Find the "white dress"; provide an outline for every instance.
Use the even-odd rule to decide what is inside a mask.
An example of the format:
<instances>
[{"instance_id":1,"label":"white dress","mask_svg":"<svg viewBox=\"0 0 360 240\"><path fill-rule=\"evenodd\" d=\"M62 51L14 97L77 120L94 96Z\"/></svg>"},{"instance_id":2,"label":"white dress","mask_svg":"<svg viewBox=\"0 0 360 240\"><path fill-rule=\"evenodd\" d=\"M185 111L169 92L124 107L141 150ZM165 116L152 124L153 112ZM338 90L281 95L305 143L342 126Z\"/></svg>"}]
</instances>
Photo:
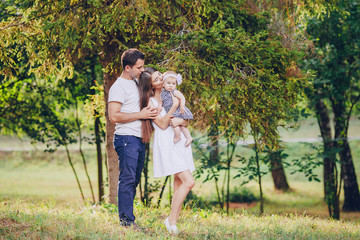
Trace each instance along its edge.
<instances>
[{"instance_id":1,"label":"white dress","mask_svg":"<svg viewBox=\"0 0 360 240\"><path fill-rule=\"evenodd\" d=\"M155 129L154 133L153 144L153 172L155 178L160 177L171 175L187 170L194 171L195 169L193 158L191 145L185 148L185 144L186 140L185 137L181 132L181 140L175 144L173 141L174 135L174 131L171 126L170 126L164 130L159 127L153 122L152 123ZM150 98L153 104L157 107L158 103L154 98ZM160 116L164 116L166 112L164 108L161 109Z\"/></svg>"}]
</instances>

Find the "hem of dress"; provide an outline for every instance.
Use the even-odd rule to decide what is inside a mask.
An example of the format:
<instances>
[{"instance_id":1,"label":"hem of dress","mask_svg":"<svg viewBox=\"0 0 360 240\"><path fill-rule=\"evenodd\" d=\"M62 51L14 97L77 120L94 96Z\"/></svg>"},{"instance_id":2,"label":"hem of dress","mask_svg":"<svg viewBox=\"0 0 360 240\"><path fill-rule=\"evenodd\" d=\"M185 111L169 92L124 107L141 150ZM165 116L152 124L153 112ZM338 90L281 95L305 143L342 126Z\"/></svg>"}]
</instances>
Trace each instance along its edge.
<instances>
[{"instance_id":1,"label":"hem of dress","mask_svg":"<svg viewBox=\"0 0 360 240\"><path fill-rule=\"evenodd\" d=\"M158 178L172 175L182 172L188 170L192 173L195 169L185 168L187 169L176 171L175 171L172 173L167 174L163 175L161 175L155 176L154 174L154 178Z\"/></svg>"}]
</instances>

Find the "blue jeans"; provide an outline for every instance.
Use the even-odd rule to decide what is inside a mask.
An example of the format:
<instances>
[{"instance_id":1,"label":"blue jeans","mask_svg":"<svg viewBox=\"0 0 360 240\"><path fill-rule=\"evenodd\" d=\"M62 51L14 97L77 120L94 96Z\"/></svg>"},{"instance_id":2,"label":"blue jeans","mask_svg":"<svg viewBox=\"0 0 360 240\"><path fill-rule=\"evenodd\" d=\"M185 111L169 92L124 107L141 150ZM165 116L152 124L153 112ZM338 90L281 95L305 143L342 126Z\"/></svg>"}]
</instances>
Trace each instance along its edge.
<instances>
[{"instance_id":1,"label":"blue jeans","mask_svg":"<svg viewBox=\"0 0 360 240\"><path fill-rule=\"evenodd\" d=\"M141 173L144 165L145 157L145 145L140 138L134 136L126 135L114 135L114 147L118 155L119 161L119 166L120 174L119 172L118 193L118 206L119 216L121 224L126 225L130 225L134 223L135 217L133 213L133 203L136 193L136 186L140 183L141 177Z\"/></svg>"}]
</instances>

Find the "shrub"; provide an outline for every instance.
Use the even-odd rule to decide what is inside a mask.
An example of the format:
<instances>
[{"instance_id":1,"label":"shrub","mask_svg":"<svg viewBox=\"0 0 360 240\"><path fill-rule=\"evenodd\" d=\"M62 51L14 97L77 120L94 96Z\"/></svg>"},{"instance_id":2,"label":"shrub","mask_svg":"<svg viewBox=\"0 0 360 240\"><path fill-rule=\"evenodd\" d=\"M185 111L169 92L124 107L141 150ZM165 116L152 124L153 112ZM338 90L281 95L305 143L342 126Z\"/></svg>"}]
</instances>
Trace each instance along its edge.
<instances>
[{"instance_id":1,"label":"shrub","mask_svg":"<svg viewBox=\"0 0 360 240\"><path fill-rule=\"evenodd\" d=\"M249 189L242 187L244 188L240 188L236 187L230 193L230 201L233 202L241 202L248 203L259 200L259 198L252 193Z\"/></svg>"}]
</instances>

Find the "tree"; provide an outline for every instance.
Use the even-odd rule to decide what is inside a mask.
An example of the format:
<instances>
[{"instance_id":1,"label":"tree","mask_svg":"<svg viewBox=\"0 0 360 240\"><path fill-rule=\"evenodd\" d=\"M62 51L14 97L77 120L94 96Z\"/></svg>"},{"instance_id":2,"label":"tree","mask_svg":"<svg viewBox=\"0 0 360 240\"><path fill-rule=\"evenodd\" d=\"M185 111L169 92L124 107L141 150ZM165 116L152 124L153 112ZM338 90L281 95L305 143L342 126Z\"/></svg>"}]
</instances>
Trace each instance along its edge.
<instances>
[{"instance_id":1,"label":"tree","mask_svg":"<svg viewBox=\"0 0 360 240\"><path fill-rule=\"evenodd\" d=\"M270 168L275 189L284 192L291 190L286 178L282 160L288 156L287 154L283 153L283 149L278 149L280 150L272 151L268 151L267 154L268 161L270 162Z\"/></svg>"},{"instance_id":2,"label":"tree","mask_svg":"<svg viewBox=\"0 0 360 240\"><path fill-rule=\"evenodd\" d=\"M60 80L72 79L77 66L85 62L87 58L99 55L99 60L104 69L105 102L107 98L108 91L120 71L120 52L129 47L139 46L139 39L146 39L145 36L154 40L164 37L157 31L152 32L152 27L156 27L157 19L151 14L150 5L146 2L139 1L134 4L123 1L43 1L14 1L14 5L7 9L13 13L9 18L2 22L0 28L2 33L0 44L1 53L0 60L4 63L1 69L1 73L6 81L19 70L15 60L22 55L28 55L25 64L29 69L28 73L38 78L45 76L52 76ZM107 117L107 146L109 166L110 201L115 204L118 168L117 156L112 146L112 140L114 124L110 123ZM153 7L159 11L161 3L153 3ZM153 26L148 28L146 22L150 22Z\"/></svg>"},{"instance_id":3,"label":"tree","mask_svg":"<svg viewBox=\"0 0 360 240\"><path fill-rule=\"evenodd\" d=\"M60 146L64 146L67 152L69 163L72 168L80 190L83 200L84 196L74 167L67 147L69 143L79 142L79 148L82 158L85 171L92 194L92 200L95 202L92 185L88 174L86 161L81 147L81 143L84 139L81 134L80 124L78 114L78 102L82 102L88 91L88 87L84 78L83 71L78 72L75 77L66 81L57 81L55 77L47 76L36 78L31 72L31 67L28 63L30 58L27 52L15 42L7 42L7 48L3 53L6 55L1 58L2 63L0 69L3 74L0 77L1 107L1 117L0 122L1 128L17 134L27 134L32 140L46 143L48 147L46 151L54 151ZM18 16L12 11L20 6L12 1L2 2L1 21L7 20L10 17ZM69 113L69 109L75 107L74 116Z\"/></svg>"},{"instance_id":4,"label":"tree","mask_svg":"<svg viewBox=\"0 0 360 240\"><path fill-rule=\"evenodd\" d=\"M313 105L317 113L324 144L324 148L329 149L325 159L327 164L324 164L325 180L333 178L331 175L336 175L335 156L338 153L341 165L341 178L344 182L344 198L343 211L360 211L360 194L348 140L348 136L349 120L352 114L354 106L360 101L359 62L360 57L359 44L359 28L360 6L357 1L341 1L338 6L343 12L331 12L330 16L325 17L323 21L314 19L309 22L308 27L308 31L312 38L316 39L317 47L316 51L321 58L311 58L307 62L309 68L316 70L317 75L313 85L315 90L315 94L311 93L309 94L313 101ZM329 105L334 115L334 136L332 139L329 122ZM338 184L330 182L328 187L325 187L325 191L332 189ZM339 150L334 152L334 148Z\"/></svg>"},{"instance_id":5,"label":"tree","mask_svg":"<svg viewBox=\"0 0 360 240\"><path fill-rule=\"evenodd\" d=\"M68 149L68 145L76 142L76 131L75 125L76 120L72 117L65 116L68 114L59 114L68 109L74 99L67 96L72 94L69 88L75 88L73 82L69 81L64 84L60 81L57 86L54 84L51 88L45 85L42 79L37 80L32 78L19 79L13 78L10 81L0 84L0 96L1 100L0 111L0 123L1 129L6 129L17 134L25 133L34 141L45 143L47 147L46 151L54 151L60 146L64 146L67 154L68 160L76 179L82 199L86 200L72 160L70 153Z\"/></svg>"},{"instance_id":6,"label":"tree","mask_svg":"<svg viewBox=\"0 0 360 240\"><path fill-rule=\"evenodd\" d=\"M29 72L38 77L48 75L64 80L72 78L76 66L84 62L87 57L99 54L99 60L104 70L104 90L105 102L110 87L120 73L120 53L128 47L137 47L147 53L147 60L167 69L175 68L190 80L181 85L184 91L188 92L193 106L199 106L199 110L195 111L197 126L209 126L218 121L220 133L229 128L238 136L243 136L245 125L249 123L253 131L258 134L259 144L271 143L277 134L275 129L286 117L286 110L295 104L297 96L304 84L304 79L291 74L289 70L296 66L297 54L281 46L276 36L267 33L268 15L256 13L245 1L174 1L137 1L130 3L126 1L28 1L15 1L18 6L13 9L14 16L1 23L1 59L5 64L1 74L7 74L17 70L12 62L17 56L27 53ZM113 126L106 117L107 147L110 194L110 202L115 203L118 170L117 157L112 145ZM17 51L7 48L13 43L20 47ZM206 117L202 118L204 112Z\"/></svg>"}]
</instances>

